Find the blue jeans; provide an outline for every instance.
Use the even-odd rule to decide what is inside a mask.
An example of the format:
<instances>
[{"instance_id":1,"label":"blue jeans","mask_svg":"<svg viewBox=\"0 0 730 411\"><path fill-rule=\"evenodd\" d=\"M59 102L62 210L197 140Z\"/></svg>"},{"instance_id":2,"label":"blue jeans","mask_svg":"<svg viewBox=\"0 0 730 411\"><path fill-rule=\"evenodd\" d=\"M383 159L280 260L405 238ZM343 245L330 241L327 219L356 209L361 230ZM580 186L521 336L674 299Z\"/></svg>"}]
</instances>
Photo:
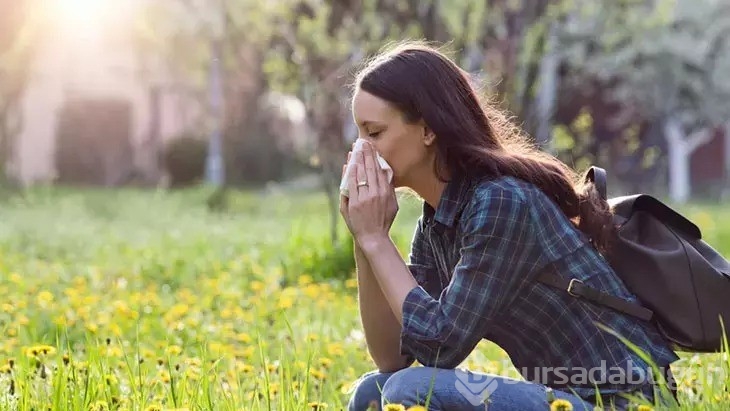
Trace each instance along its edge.
<instances>
[{"instance_id":1,"label":"blue jeans","mask_svg":"<svg viewBox=\"0 0 730 411\"><path fill-rule=\"evenodd\" d=\"M384 409L385 404L392 403L402 404L407 408L414 405L426 405L426 397L430 394L428 410L467 410L512 411L549 410L548 394L544 385L488 374L481 374L458 369L442 369L427 367L409 367L393 373L381 373L374 371L364 374L356 383L348 405L348 411L365 411L373 404L376 410ZM594 411L595 404L564 391L553 390L554 398L569 401L575 411L585 410ZM627 406L627 400L617 396L612 397L614 409L621 410ZM603 398L603 405L609 409L610 401ZM483 398L488 395L486 406Z\"/></svg>"}]
</instances>

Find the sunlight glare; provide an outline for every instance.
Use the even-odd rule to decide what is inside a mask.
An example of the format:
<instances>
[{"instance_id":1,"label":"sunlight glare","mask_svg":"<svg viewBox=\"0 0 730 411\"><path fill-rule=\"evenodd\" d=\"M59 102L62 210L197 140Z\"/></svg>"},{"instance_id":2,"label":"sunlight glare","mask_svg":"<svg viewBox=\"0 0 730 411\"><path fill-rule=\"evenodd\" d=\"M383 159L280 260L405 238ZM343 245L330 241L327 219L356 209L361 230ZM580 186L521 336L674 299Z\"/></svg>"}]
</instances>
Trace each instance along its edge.
<instances>
[{"instance_id":1,"label":"sunlight glare","mask_svg":"<svg viewBox=\"0 0 730 411\"><path fill-rule=\"evenodd\" d=\"M103 22L107 16L108 8L110 1L106 0L55 0L56 17L66 26L73 29L87 29L103 27Z\"/></svg>"}]
</instances>

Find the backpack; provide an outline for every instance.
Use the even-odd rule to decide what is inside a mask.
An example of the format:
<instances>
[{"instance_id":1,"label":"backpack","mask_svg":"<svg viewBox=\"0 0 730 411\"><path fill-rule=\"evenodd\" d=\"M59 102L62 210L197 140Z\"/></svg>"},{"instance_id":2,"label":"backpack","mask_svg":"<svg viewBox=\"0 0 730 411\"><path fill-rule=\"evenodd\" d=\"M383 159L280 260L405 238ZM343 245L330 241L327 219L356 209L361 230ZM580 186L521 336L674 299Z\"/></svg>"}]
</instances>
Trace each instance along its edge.
<instances>
[{"instance_id":1,"label":"backpack","mask_svg":"<svg viewBox=\"0 0 730 411\"><path fill-rule=\"evenodd\" d=\"M586 285L577 279L566 279L551 273L542 274L538 280L548 285L562 289L574 297L588 300L643 320L656 323L658 330L676 351L707 352L718 352L723 349L724 323L730 323L730 263L702 239L701 231L695 224L657 199L647 194L637 194L606 199L606 171L594 166L586 173L586 180L595 184L600 194L611 206L617 231L617 237L607 261L627 287L638 299L638 304L598 290Z\"/></svg>"}]
</instances>

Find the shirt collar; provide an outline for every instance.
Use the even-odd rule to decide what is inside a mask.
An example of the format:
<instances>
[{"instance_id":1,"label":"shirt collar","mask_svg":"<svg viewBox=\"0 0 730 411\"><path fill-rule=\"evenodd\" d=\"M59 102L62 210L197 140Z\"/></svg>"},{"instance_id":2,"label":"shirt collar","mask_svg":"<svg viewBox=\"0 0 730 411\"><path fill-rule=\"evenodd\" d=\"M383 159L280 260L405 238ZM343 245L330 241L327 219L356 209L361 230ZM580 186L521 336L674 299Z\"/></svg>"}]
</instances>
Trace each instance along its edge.
<instances>
[{"instance_id":1,"label":"shirt collar","mask_svg":"<svg viewBox=\"0 0 730 411\"><path fill-rule=\"evenodd\" d=\"M453 227L459 214L466 204L468 191L471 185L471 181L466 175L456 175L448 181L443 191L436 209L424 201L423 204L423 213L427 222L435 221L448 227Z\"/></svg>"}]
</instances>

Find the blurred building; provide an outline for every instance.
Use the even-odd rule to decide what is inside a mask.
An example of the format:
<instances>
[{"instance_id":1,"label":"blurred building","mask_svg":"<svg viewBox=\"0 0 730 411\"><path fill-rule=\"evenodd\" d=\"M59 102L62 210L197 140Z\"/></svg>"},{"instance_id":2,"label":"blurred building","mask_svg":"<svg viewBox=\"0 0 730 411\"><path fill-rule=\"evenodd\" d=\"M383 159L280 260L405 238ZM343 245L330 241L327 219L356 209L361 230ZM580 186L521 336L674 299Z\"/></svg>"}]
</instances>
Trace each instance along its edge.
<instances>
[{"instance_id":1,"label":"blurred building","mask_svg":"<svg viewBox=\"0 0 730 411\"><path fill-rule=\"evenodd\" d=\"M73 183L116 185L140 179L152 184L160 178L158 156L164 142L199 124L203 110L200 100L186 94L186 88L169 82L163 71L139 51L130 32L147 0L66 2L71 8L48 13L52 18L43 21L43 29L31 70L31 78L23 99L23 130L17 141L10 171L25 184L58 180Z\"/></svg>"}]
</instances>

